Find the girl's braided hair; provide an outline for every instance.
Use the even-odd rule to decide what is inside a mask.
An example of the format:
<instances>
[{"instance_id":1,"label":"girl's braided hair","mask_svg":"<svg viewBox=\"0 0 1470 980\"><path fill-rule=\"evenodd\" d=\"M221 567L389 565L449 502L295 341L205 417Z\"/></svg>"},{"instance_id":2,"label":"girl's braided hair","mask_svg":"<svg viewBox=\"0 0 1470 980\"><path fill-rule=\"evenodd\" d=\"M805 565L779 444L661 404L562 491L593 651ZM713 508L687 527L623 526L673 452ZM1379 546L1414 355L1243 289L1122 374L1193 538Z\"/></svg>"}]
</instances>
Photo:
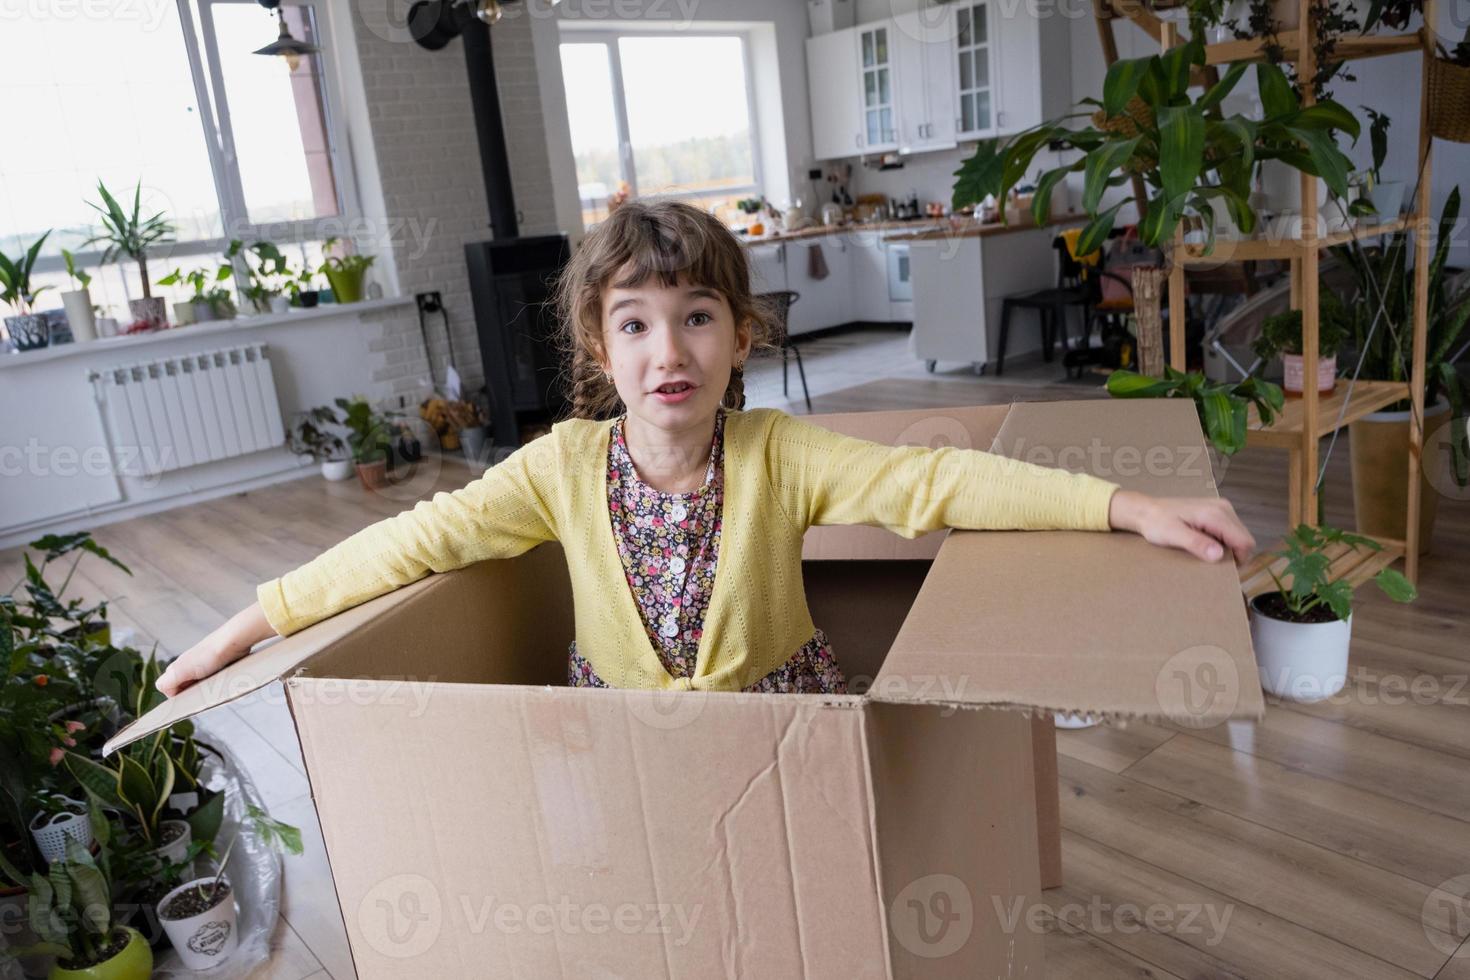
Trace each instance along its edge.
<instances>
[{"instance_id":1,"label":"girl's braided hair","mask_svg":"<svg viewBox=\"0 0 1470 980\"><path fill-rule=\"evenodd\" d=\"M770 346L773 334L771 309L751 292L748 258L736 237L713 216L693 206L670 200L647 202L633 200L623 203L585 237L559 278L553 296L563 351L571 417L598 420L616 417L625 409L613 383L605 376L598 361L603 347L602 298L606 288L637 288L653 274L664 287L675 287L682 276L685 284L716 289L729 302L736 324L749 323L753 338L753 349ZM733 369L722 403L728 409L743 409L745 402L743 369Z\"/></svg>"}]
</instances>

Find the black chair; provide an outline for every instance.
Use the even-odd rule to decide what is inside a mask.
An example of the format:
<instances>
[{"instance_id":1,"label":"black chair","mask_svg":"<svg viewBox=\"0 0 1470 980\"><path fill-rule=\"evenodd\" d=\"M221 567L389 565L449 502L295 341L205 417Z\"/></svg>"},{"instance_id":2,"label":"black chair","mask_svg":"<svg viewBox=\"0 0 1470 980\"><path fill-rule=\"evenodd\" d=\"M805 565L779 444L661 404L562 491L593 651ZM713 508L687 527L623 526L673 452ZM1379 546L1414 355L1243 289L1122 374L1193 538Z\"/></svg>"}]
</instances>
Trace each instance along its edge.
<instances>
[{"instance_id":1,"label":"black chair","mask_svg":"<svg viewBox=\"0 0 1470 980\"><path fill-rule=\"evenodd\" d=\"M1052 245L1058 256L1058 285L1054 287L1003 297L1001 325L996 362L996 375L1002 374L1012 312L1016 308L1037 310L1042 337L1042 354L1045 362L1051 362L1059 328L1064 352L1068 347L1066 323L1067 309L1075 307L1082 311L1083 343L1087 342L1090 323L1090 307L1095 293L1085 281L1083 266L1072 257L1064 240L1059 236L1053 239Z\"/></svg>"},{"instance_id":2,"label":"black chair","mask_svg":"<svg viewBox=\"0 0 1470 980\"><path fill-rule=\"evenodd\" d=\"M800 350L790 339L787 326L790 306L799 300L799 292L787 290L760 294L755 297L757 301L766 303L771 312L772 326L776 334L771 340L779 345L783 362L783 397L789 397L788 379L789 373L789 356L794 355L796 360L808 414L812 411Z\"/></svg>"}]
</instances>

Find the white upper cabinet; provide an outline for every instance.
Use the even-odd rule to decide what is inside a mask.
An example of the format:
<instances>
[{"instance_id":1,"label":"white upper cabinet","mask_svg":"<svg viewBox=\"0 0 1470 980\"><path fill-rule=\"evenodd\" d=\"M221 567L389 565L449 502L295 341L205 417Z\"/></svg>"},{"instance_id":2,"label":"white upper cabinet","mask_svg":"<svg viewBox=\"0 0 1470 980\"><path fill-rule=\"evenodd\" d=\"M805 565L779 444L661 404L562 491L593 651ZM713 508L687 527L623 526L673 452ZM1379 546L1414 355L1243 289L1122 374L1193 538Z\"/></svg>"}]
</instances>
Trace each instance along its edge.
<instances>
[{"instance_id":1,"label":"white upper cabinet","mask_svg":"<svg viewBox=\"0 0 1470 980\"><path fill-rule=\"evenodd\" d=\"M952 148L956 145L957 97L954 63L953 17L946 8L930 8L894 17L892 36L896 52L899 98L899 152L906 153Z\"/></svg>"},{"instance_id":2,"label":"white upper cabinet","mask_svg":"<svg viewBox=\"0 0 1470 980\"><path fill-rule=\"evenodd\" d=\"M883 20L812 37L807 41L808 75L815 159L824 160L892 150L908 153L948 149L963 141L1010 135L1067 113L1071 103L1069 18L1056 16L1040 17L1026 5L1015 6L1000 0L954 0L945 4L925 3L920 9Z\"/></svg>"},{"instance_id":3,"label":"white upper cabinet","mask_svg":"<svg viewBox=\"0 0 1470 980\"><path fill-rule=\"evenodd\" d=\"M893 24L891 20L858 27L860 82L863 117L861 147L864 152L879 152L896 149L899 143L898 124L898 103L893 38Z\"/></svg>"},{"instance_id":4,"label":"white upper cabinet","mask_svg":"<svg viewBox=\"0 0 1470 980\"><path fill-rule=\"evenodd\" d=\"M862 152L861 136L862 128L861 98L857 34L857 28L847 28L810 38L806 41L809 94L812 122L814 159L823 160L854 156Z\"/></svg>"}]
</instances>

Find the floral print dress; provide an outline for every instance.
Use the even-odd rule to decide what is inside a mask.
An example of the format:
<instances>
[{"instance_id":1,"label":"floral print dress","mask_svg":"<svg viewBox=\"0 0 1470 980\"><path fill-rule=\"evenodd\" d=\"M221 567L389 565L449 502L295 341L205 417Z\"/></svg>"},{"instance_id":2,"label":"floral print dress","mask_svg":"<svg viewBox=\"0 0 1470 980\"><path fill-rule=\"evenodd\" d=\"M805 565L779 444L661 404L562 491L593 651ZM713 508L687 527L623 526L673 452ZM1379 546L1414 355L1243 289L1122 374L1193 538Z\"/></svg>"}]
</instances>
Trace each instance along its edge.
<instances>
[{"instance_id":1,"label":"floral print dress","mask_svg":"<svg viewBox=\"0 0 1470 980\"><path fill-rule=\"evenodd\" d=\"M723 507L724 409L718 411L704 485L687 493L665 493L639 480L623 437L624 416L614 421L608 451L607 501L619 556L648 636L666 670L673 676L693 677L703 622L713 591L721 535ZM782 665L746 689L762 693L847 693L846 681L823 631L818 628L811 639ZM569 679L570 686L607 687L588 661L578 653L575 641L570 646Z\"/></svg>"}]
</instances>

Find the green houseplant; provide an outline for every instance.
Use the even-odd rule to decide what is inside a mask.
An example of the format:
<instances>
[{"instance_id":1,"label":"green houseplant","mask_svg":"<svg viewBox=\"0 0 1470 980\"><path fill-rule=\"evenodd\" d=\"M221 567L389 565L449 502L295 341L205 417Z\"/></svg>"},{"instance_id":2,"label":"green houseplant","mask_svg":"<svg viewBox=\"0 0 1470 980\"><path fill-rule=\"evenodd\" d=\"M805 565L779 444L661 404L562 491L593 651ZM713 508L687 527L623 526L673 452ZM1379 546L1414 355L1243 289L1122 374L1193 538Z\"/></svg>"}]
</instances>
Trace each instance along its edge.
<instances>
[{"instance_id":1,"label":"green houseplant","mask_svg":"<svg viewBox=\"0 0 1470 980\"><path fill-rule=\"evenodd\" d=\"M1302 311L1289 310L1264 318L1261 335L1253 345L1253 352L1265 362L1278 356L1282 356L1284 367L1283 387L1287 393L1302 394L1304 382L1302 327ZM1350 325L1342 302L1332 290L1321 290L1319 304L1318 350L1318 372L1317 387L1319 392L1330 392L1336 387L1337 355L1348 336Z\"/></svg>"},{"instance_id":2,"label":"green houseplant","mask_svg":"<svg viewBox=\"0 0 1470 980\"><path fill-rule=\"evenodd\" d=\"M1372 161L1371 165L1363 176L1363 184L1377 221L1384 222L1395 220L1402 211L1406 192L1406 184L1401 181L1388 181L1384 179L1383 170L1388 154L1388 132L1391 120L1389 116L1367 106L1360 106L1369 120L1369 132Z\"/></svg>"},{"instance_id":3,"label":"green houseplant","mask_svg":"<svg viewBox=\"0 0 1470 980\"><path fill-rule=\"evenodd\" d=\"M237 239L231 242L225 258L232 261L243 254L245 277L241 292L256 313L285 312L286 302L284 296L288 282L295 277L284 255L276 245L268 241L257 241L244 250L243 242Z\"/></svg>"},{"instance_id":4,"label":"green houseplant","mask_svg":"<svg viewBox=\"0 0 1470 980\"><path fill-rule=\"evenodd\" d=\"M1189 398L1193 400L1204 432L1217 452L1227 457L1245 447L1249 406L1254 405L1263 422L1269 424L1285 405L1282 389L1271 382L1255 377L1232 383L1211 382L1200 372L1184 373L1165 365L1163 379L1146 376L1122 368L1109 374L1106 384L1110 396L1120 398Z\"/></svg>"},{"instance_id":5,"label":"green houseplant","mask_svg":"<svg viewBox=\"0 0 1470 980\"><path fill-rule=\"evenodd\" d=\"M157 329L168 325L162 298L152 297L147 264L147 253L150 248L173 242L174 226L159 212L145 218L141 209L141 179L137 183L131 211L126 211L99 179L98 190L103 205L87 202L101 217L103 231L87 240L83 246L104 243L105 247L102 257L102 263L115 261L125 256L137 262L143 297L129 302L130 313L138 320L146 321Z\"/></svg>"},{"instance_id":6,"label":"green houseplant","mask_svg":"<svg viewBox=\"0 0 1470 980\"><path fill-rule=\"evenodd\" d=\"M1081 152L1078 159L1040 174L1031 213L1040 224L1050 212L1052 192L1070 173L1083 173L1082 207L1089 217L1076 247L1079 254L1091 253L1105 241L1122 206L1133 202L1141 216L1139 231L1142 244L1155 248L1169 243L1183 218L1199 221L1214 246L1216 201L1243 235L1254 231L1257 218L1249 202L1254 167L1262 161L1276 160L1323 179L1332 191L1346 200L1349 161L1333 140L1339 132L1356 139L1361 129L1355 116L1330 99L1305 108L1280 68L1268 63L1255 66L1265 118L1257 120L1240 115L1224 116L1220 106L1250 67L1245 63L1231 64L1217 83L1195 99L1189 93L1191 70L1204 64L1204 45L1194 40L1160 54L1115 62L1106 75L1102 100L1087 99L1093 125L1074 128L1052 120L1006 139L983 141L956 174L952 203L955 210L981 202L990 194L1001 200L1027 174L1037 154L1046 148ZM1137 201L1132 193L1105 207L1105 192L1129 184L1136 174L1146 186L1146 200Z\"/></svg>"},{"instance_id":7,"label":"green houseplant","mask_svg":"<svg viewBox=\"0 0 1470 980\"><path fill-rule=\"evenodd\" d=\"M331 287L336 303L358 303L363 297L366 272L374 263L375 257L356 254L345 254L341 256L327 255L318 271L326 277ZM330 252L339 245L339 238L327 238L323 245L324 254Z\"/></svg>"},{"instance_id":8,"label":"green houseplant","mask_svg":"<svg viewBox=\"0 0 1470 980\"><path fill-rule=\"evenodd\" d=\"M49 329L44 318L34 312L33 304L36 297L50 286L32 287L31 275L39 253L50 231L48 230L28 248L22 248L18 258L12 258L0 252L0 299L16 311L16 315L6 317L5 322L8 334L19 350L27 350L45 347L49 342Z\"/></svg>"},{"instance_id":9,"label":"green houseplant","mask_svg":"<svg viewBox=\"0 0 1470 980\"><path fill-rule=\"evenodd\" d=\"M1467 388L1451 359L1462 342L1470 316L1470 278L1455 275L1446 267L1461 204L1459 187L1452 190L1441 213L1429 265L1423 426L1428 440L1441 424L1449 426L1448 453L1432 452L1423 456L1419 534L1421 552L1428 553L1441 486L1460 492L1470 484L1470 457L1465 453ZM1349 327L1347 363L1364 379L1405 383L1410 379L1413 335L1414 279L1409 232L1403 230L1376 247L1353 242L1333 248L1334 257L1353 271L1357 295L1346 305ZM1401 540L1406 536L1408 449L1411 403L1404 399L1349 425L1356 527L1364 533Z\"/></svg>"},{"instance_id":10,"label":"green houseplant","mask_svg":"<svg viewBox=\"0 0 1470 980\"><path fill-rule=\"evenodd\" d=\"M1268 568L1277 590L1259 594L1251 600L1251 629L1262 686L1268 692L1291 700L1314 701L1335 695L1346 683L1354 585L1341 576L1334 577L1329 550L1339 546L1351 550L1382 551L1382 546L1374 539L1324 526L1300 525L1291 531L1274 557L1285 562L1281 575ZM1373 579L1387 596L1397 602L1409 602L1418 596L1413 585L1399 572L1384 567Z\"/></svg>"},{"instance_id":11,"label":"green houseplant","mask_svg":"<svg viewBox=\"0 0 1470 980\"><path fill-rule=\"evenodd\" d=\"M175 318L179 325L206 322L217 318L217 284L231 277L234 271L228 266L222 266L213 272L203 268L196 268L186 272L178 268L157 282L161 286L187 285L193 290L190 299L174 303Z\"/></svg>"},{"instance_id":12,"label":"green houseplant","mask_svg":"<svg viewBox=\"0 0 1470 980\"><path fill-rule=\"evenodd\" d=\"M153 951L140 933L115 921L109 851L110 830L108 822L97 807L90 808L90 820L98 851L96 857L74 840L68 838L66 859L52 863L46 874L32 873L27 877L29 922L41 942L14 951L15 955L49 954L59 958L49 973L49 980L148 980L153 971Z\"/></svg>"},{"instance_id":13,"label":"green houseplant","mask_svg":"<svg viewBox=\"0 0 1470 980\"><path fill-rule=\"evenodd\" d=\"M394 428L385 416L375 411L367 400L360 395L350 399L338 398L334 404L343 412L342 423L350 430L348 439L359 478L365 490L373 490L384 484Z\"/></svg>"},{"instance_id":14,"label":"green houseplant","mask_svg":"<svg viewBox=\"0 0 1470 980\"><path fill-rule=\"evenodd\" d=\"M73 284L73 289L60 294L74 341L78 343L90 342L97 337L95 314L89 288L92 276L78 266L72 252L63 248L61 254L66 266L67 273Z\"/></svg>"},{"instance_id":15,"label":"green houseplant","mask_svg":"<svg viewBox=\"0 0 1470 980\"><path fill-rule=\"evenodd\" d=\"M300 414L287 432L288 447L297 455L307 457L320 464L324 478L335 482L351 477L353 470L345 443L332 429L344 425L335 410L328 406L319 406Z\"/></svg>"}]
</instances>

